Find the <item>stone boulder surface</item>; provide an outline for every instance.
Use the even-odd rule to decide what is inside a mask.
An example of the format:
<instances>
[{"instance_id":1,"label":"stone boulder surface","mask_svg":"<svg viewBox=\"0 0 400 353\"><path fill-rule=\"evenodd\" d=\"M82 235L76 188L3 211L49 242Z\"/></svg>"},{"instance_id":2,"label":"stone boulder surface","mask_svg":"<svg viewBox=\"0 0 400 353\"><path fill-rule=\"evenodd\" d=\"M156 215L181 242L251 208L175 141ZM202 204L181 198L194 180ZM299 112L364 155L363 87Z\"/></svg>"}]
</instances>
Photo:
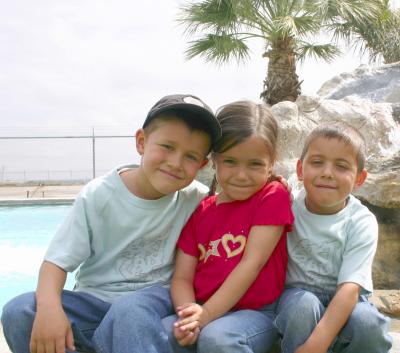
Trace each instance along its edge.
<instances>
[{"instance_id":1,"label":"stone boulder surface","mask_svg":"<svg viewBox=\"0 0 400 353\"><path fill-rule=\"evenodd\" d=\"M317 94L322 97L329 99L333 99L338 100L351 95L356 95L361 98L365 98L374 102L383 102L392 103L397 105L400 101L400 62L376 67L365 65L361 66L352 72L346 72L334 77L323 84Z\"/></svg>"}]
</instances>

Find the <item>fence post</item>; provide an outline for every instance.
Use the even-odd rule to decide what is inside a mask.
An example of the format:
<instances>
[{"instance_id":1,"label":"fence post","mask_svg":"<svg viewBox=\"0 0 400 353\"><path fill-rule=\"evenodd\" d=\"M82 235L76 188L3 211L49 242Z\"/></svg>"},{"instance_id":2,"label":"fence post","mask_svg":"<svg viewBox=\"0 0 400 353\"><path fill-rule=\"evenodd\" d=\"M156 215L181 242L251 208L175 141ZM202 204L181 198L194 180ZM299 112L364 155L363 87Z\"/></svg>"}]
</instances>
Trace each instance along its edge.
<instances>
[{"instance_id":1,"label":"fence post","mask_svg":"<svg viewBox=\"0 0 400 353\"><path fill-rule=\"evenodd\" d=\"M96 175L95 158L95 138L94 127L92 127L92 169L93 167L92 175L93 179L94 179Z\"/></svg>"}]
</instances>

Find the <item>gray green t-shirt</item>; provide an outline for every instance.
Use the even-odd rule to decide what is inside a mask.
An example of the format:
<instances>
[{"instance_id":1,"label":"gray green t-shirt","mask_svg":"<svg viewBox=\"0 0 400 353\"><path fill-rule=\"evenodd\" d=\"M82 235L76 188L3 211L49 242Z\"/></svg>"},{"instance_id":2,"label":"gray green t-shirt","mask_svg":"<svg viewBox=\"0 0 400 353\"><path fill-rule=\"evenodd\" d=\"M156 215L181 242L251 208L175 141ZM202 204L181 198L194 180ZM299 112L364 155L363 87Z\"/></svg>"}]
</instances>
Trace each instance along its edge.
<instances>
[{"instance_id":1,"label":"gray green t-shirt","mask_svg":"<svg viewBox=\"0 0 400 353\"><path fill-rule=\"evenodd\" d=\"M67 217L58 229L45 255L45 260L55 264L70 273L79 267L76 277L75 290L89 293L103 300L110 302L122 294L156 284L168 284L172 273L176 242L185 223L198 204L208 191L207 187L196 181L185 188L156 200L144 200L133 195L125 186L119 174L120 169L130 168L133 166L125 166L115 169L103 177L93 180L86 185L76 199L72 208Z\"/></svg>"},{"instance_id":2,"label":"gray green t-shirt","mask_svg":"<svg viewBox=\"0 0 400 353\"><path fill-rule=\"evenodd\" d=\"M305 192L303 189L295 198L293 209L295 220L293 231L288 234L287 240L289 257L286 285L290 287L298 287L324 293L334 293L339 285L346 282L353 282L361 285L363 293L369 293L373 291L372 276L372 263L376 251L378 236L378 225L375 217L355 196L350 195L346 207L336 214L330 215L319 215L309 212L305 205Z\"/></svg>"}]
</instances>

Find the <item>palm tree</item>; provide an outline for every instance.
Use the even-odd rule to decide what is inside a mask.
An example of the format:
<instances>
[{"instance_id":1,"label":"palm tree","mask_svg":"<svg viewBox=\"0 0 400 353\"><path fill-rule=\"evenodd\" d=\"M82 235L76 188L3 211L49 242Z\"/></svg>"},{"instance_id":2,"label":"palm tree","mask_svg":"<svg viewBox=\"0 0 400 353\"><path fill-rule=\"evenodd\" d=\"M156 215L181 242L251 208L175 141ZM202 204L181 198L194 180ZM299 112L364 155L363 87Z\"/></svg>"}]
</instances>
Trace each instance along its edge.
<instances>
[{"instance_id":1,"label":"palm tree","mask_svg":"<svg viewBox=\"0 0 400 353\"><path fill-rule=\"evenodd\" d=\"M356 22L344 24L336 31L343 37L348 40L352 38L353 45L356 47L358 46L361 52L366 52L369 54L371 61L377 61L383 58L384 63L388 64L400 61L400 10L391 10L389 0L383 0L381 12L379 17L368 21Z\"/></svg>"},{"instance_id":2,"label":"palm tree","mask_svg":"<svg viewBox=\"0 0 400 353\"><path fill-rule=\"evenodd\" d=\"M301 62L308 57L322 58L329 61L336 57L340 52L337 46L331 43L321 44L312 43L312 39L326 29L330 31L340 30L346 22L356 22L360 23L377 17L380 10L381 0L204 0L196 2L191 2L182 6L179 21L186 26L186 33L190 35L201 33L199 37L190 42L186 52L188 59L199 55L204 56L207 61L214 61L218 63L228 62L232 57L239 61L249 59L249 48L246 42L253 38L261 39L265 45L263 56L268 58L268 69L261 97L268 103L272 105L278 102L286 100L295 101L301 92L300 88L301 83L296 72L296 63Z\"/></svg>"}]
</instances>

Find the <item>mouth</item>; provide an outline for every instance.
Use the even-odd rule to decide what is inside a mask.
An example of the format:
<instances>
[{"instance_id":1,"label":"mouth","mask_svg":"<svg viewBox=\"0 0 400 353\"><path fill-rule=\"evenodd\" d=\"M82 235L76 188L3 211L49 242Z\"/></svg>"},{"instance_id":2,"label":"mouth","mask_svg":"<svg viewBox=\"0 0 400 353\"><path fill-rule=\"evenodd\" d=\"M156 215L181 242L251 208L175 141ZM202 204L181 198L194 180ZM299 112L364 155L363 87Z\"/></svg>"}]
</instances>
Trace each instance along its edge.
<instances>
[{"instance_id":1,"label":"mouth","mask_svg":"<svg viewBox=\"0 0 400 353\"><path fill-rule=\"evenodd\" d=\"M323 185L314 185L318 188L324 189L335 190L337 189L337 187L330 185L325 185L321 184Z\"/></svg>"},{"instance_id":2,"label":"mouth","mask_svg":"<svg viewBox=\"0 0 400 353\"><path fill-rule=\"evenodd\" d=\"M168 171L161 169L159 169L160 172L165 175L169 177L170 178L177 180L180 180L184 179L180 176Z\"/></svg>"},{"instance_id":3,"label":"mouth","mask_svg":"<svg viewBox=\"0 0 400 353\"><path fill-rule=\"evenodd\" d=\"M244 185L230 184L232 187L236 188L240 188L244 189L252 187L252 185Z\"/></svg>"}]
</instances>

